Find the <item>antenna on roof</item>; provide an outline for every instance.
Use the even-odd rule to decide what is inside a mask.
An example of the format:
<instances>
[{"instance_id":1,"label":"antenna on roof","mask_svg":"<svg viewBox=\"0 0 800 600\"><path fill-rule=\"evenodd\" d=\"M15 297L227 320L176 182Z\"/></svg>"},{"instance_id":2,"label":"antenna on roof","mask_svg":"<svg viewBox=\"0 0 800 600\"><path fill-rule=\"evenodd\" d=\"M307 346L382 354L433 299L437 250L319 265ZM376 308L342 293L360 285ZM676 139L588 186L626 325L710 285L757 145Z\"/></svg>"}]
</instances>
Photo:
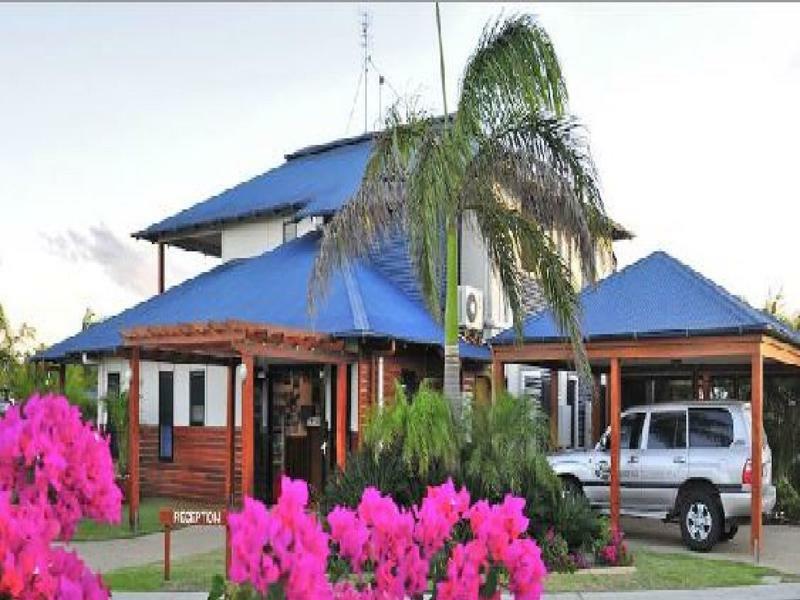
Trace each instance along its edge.
<instances>
[{"instance_id":1,"label":"antenna on roof","mask_svg":"<svg viewBox=\"0 0 800 600\"><path fill-rule=\"evenodd\" d=\"M368 73L369 63L371 59L369 52L369 14L366 10L361 12L361 45L363 49L364 85L364 133L368 132Z\"/></svg>"}]
</instances>

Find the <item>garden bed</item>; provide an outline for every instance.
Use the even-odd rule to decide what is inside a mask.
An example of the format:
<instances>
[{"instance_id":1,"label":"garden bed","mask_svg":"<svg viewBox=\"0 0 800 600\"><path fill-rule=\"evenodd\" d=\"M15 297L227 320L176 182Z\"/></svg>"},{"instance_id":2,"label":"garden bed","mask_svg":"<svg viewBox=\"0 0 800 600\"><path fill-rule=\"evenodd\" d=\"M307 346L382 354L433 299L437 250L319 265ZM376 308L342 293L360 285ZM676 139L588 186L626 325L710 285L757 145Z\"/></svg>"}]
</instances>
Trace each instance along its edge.
<instances>
[{"instance_id":1,"label":"garden bed","mask_svg":"<svg viewBox=\"0 0 800 600\"><path fill-rule=\"evenodd\" d=\"M706 559L700 560L684 554L665 554L639 550L635 553L636 567L607 567L580 570L570 574L551 574L544 585L547 592L577 591L609 591L667 589L699 589L711 587L754 585L762 583L764 577L778 577L783 581L793 581L797 579L768 568L724 560ZM135 591L142 592L165 591L207 591L210 587L213 576L224 572L224 552L220 550L191 556L172 561L172 582L163 582L163 564L158 562L143 566L120 569L105 574L104 579L114 591Z\"/></svg>"}]
</instances>

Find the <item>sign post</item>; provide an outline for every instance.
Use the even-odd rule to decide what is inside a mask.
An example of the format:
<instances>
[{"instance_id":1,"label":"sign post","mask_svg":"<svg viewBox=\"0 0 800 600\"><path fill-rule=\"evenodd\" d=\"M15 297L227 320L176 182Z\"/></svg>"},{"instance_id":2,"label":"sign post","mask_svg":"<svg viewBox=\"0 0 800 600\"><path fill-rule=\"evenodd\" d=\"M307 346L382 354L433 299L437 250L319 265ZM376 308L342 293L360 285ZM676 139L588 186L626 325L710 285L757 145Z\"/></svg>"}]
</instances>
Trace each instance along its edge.
<instances>
[{"instance_id":1,"label":"sign post","mask_svg":"<svg viewBox=\"0 0 800 600\"><path fill-rule=\"evenodd\" d=\"M175 526L226 526L226 574L229 567L230 557L230 537L227 531L227 511L222 509L200 509L182 510L165 507L159 511L159 520L164 528L164 580L169 582L170 576L171 532Z\"/></svg>"}]
</instances>

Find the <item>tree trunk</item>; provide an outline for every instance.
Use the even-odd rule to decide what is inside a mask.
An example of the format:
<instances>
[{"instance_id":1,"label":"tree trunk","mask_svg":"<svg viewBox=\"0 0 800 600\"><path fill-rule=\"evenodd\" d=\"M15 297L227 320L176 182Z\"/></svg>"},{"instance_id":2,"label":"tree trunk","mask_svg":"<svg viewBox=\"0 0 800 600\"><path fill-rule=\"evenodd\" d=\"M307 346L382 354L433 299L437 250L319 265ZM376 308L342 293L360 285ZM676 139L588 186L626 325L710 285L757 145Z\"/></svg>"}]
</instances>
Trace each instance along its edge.
<instances>
[{"instance_id":1,"label":"tree trunk","mask_svg":"<svg viewBox=\"0 0 800 600\"><path fill-rule=\"evenodd\" d=\"M446 259L446 297L444 321L444 392L451 404L453 414L457 419L461 418L463 404L460 382L460 361L458 341L459 326L458 319L458 235L457 222L448 224L447 236Z\"/></svg>"},{"instance_id":2,"label":"tree trunk","mask_svg":"<svg viewBox=\"0 0 800 600\"><path fill-rule=\"evenodd\" d=\"M444 321L445 325L444 336L444 374L443 390L446 398L450 401L452 412L455 418L460 421L462 415L463 403L460 381L460 361L458 341L458 265L459 261L458 248L458 220L453 213L450 218L447 226L446 263L446 297ZM446 136L449 123L447 104L445 66L443 50L440 10L438 1L435 5L439 47L440 69L444 116L444 130Z\"/></svg>"}]
</instances>

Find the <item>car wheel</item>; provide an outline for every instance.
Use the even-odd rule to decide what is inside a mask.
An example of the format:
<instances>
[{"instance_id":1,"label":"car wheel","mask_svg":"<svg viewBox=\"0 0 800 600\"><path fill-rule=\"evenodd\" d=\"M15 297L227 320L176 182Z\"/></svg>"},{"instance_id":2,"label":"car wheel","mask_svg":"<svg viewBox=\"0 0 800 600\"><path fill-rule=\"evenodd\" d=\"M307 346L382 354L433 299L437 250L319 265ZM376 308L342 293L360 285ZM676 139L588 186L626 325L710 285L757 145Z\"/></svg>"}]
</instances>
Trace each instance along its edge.
<instances>
[{"instance_id":1,"label":"car wheel","mask_svg":"<svg viewBox=\"0 0 800 600\"><path fill-rule=\"evenodd\" d=\"M683 494L680 511L680 524L682 537L685 545L692 550L704 552L710 551L721 538L724 525L724 515L718 498L708 490L703 488L692 488Z\"/></svg>"},{"instance_id":2,"label":"car wheel","mask_svg":"<svg viewBox=\"0 0 800 600\"><path fill-rule=\"evenodd\" d=\"M584 493L579 481L572 477L561 477L562 493L563 497L581 498L584 497Z\"/></svg>"}]
</instances>

